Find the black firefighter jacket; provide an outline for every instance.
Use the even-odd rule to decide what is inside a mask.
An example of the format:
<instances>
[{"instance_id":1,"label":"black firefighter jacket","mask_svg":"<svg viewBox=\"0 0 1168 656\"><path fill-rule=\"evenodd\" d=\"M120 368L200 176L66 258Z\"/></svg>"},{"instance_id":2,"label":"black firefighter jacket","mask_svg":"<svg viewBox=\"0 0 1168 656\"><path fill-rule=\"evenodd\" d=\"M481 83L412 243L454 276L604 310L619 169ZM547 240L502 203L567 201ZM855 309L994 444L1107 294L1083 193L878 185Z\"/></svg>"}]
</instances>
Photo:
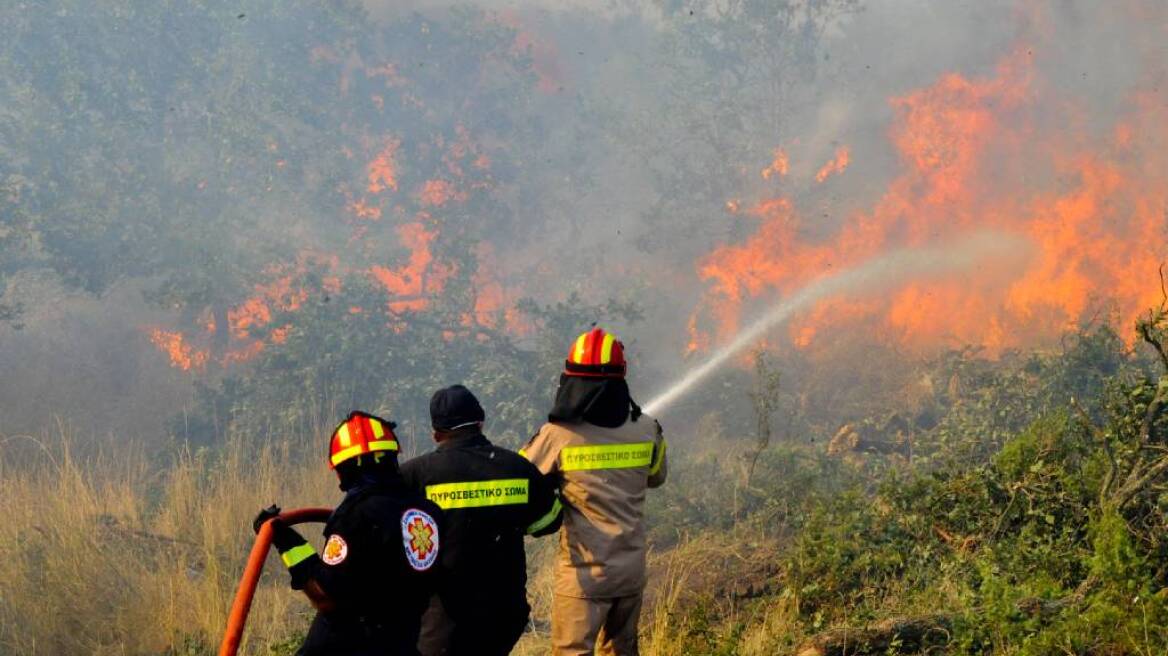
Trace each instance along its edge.
<instances>
[{"instance_id":1,"label":"black firefighter jacket","mask_svg":"<svg viewBox=\"0 0 1168 656\"><path fill-rule=\"evenodd\" d=\"M439 508L397 482L370 484L351 489L325 525L326 547L291 569L293 588L301 588L312 578L336 605L334 611L316 614L299 655L414 656L422 615L436 586L440 547L445 548L446 531Z\"/></svg>"},{"instance_id":2,"label":"black firefighter jacket","mask_svg":"<svg viewBox=\"0 0 1168 656\"><path fill-rule=\"evenodd\" d=\"M525 535L547 535L557 531L561 521L559 500L554 485L529 462L514 452L495 446L478 431L471 429L441 442L434 451L406 462L402 467L402 474L407 484L441 507L444 515L440 594L446 613L456 624L479 624L484 617L519 617L525 625L529 609L526 600L526 565L523 539Z\"/></svg>"}]
</instances>

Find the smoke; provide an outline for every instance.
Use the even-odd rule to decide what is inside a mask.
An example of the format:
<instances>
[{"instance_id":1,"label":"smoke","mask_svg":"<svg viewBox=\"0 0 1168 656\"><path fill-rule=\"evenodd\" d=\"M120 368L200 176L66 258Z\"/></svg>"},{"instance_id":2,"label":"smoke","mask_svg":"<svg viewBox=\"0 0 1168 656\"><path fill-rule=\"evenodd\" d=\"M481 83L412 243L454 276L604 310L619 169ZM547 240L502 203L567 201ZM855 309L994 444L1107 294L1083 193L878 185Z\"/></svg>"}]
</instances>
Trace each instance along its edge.
<instances>
[{"instance_id":1,"label":"smoke","mask_svg":"<svg viewBox=\"0 0 1168 656\"><path fill-rule=\"evenodd\" d=\"M743 351L756 345L773 329L813 304L840 294L861 294L878 297L881 289L916 278L948 275L982 267L995 266L1009 266L1011 261L1024 254L1027 245L1024 239L1011 235L985 232L972 235L955 244L945 244L922 248L900 250L884 254L851 268L816 279L779 301L706 359L644 405L645 411L652 414L661 412Z\"/></svg>"},{"instance_id":2,"label":"smoke","mask_svg":"<svg viewBox=\"0 0 1168 656\"><path fill-rule=\"evenodd\" d=\"M210 382L297 331L273 317L338 294L337 279L368 270L371 281L393 296L389 309L407 313L445 295L479 293L470 323L507 315L491 328L520 333L527 319L513 310L520 298L555 304L573 295L599 305L612 297L639 307L642 321L606 324L629 344L637 376L668 381L695 360L754 346L759 338L783 352L815 353L844 335L920 352L976 343L994 349L1045 345L1059 332L1106 307L1125 323L1159 293L1154 271L1162 256L1168 141L1164 128L1168 78L1164 6L1080 1L761 3L760 15L717 14L712 3L529 0L480 4L474 8L444 0L364 0L369 24L345 26L334 44L320 38L333 19L302 7L182 20L178 41L157 40L166 57L148 57L149 35L104 32L82 10L20 24L25 44L90 25L92 38L72 45L79 61L95 61L95 70L72 71L99 95L109 71L130 70L136 62L150 61L143 88L167 90L167 96L113 94L106 121L39 151L38 139L61 133L36 121L63 97L61 125L90 114L67 105L80 91L40 88L52 75L11 75L12 118L0 119L0 199L15 198L19 210L49 207L47 222L63 226L43 244L64 243L65 261L100 259L114 290L155 286L158 277L196 291L206 308L171 306L167 287L150 309L112 293L99 308L123 327L116 338L64 321L54 331L16 335L4 327L5 361L39 379L37 412L23 413L23 395L7 396L3 432L39 421L44 407L66 407L83 392L99 407L134 408L129 398L150 398L152 407L185 407L195 381ZM160 399L152 366L92 371L81 382L58 374L71 366L70 349L53 349L54 341L138 362L152 353L154 342L190 365L189 385ZM1010 266L974 267L955 278L950 267L911 254L978 251L986 235L1012 235L1030 245ZM165 272L118 267L136 228L164 246L207 226L211 236L195 248L158 248ZM479 40L497 39L495 57L530 60L529 78L511 87L499 63L455 56L468 41L456 37L469 24ZM453 244L484 264L474 273L471 293L457 286L453 267L440 255ZM85 162L103 161L119 185L108 185L108 198L86 204L52 200L72 193L99 193L111 180L76 175ZM297 75L296 93L274 103L250 75L274 70L270 83ZM163 202L139 207L135 190L156 180L133 167L166 172ZM416 176L424 149L397 145L426 141L441 174L421 180ZM125 59L80 56L86 49L123 49ZM85 317L93 308L64 296L62 308ZM99 221L110 225L77 246L77 236ZM490 201L467 211L464 198L489 193ZM188 71L192 61L236 62ZM63 169L60 180L40 181L44 171ZM337 307L338 315L370 311L370 307ZM433 117L452 116L447 134ZM38 367L24 367L28 353L37 353Z\"/></svg>"}]
</instances>

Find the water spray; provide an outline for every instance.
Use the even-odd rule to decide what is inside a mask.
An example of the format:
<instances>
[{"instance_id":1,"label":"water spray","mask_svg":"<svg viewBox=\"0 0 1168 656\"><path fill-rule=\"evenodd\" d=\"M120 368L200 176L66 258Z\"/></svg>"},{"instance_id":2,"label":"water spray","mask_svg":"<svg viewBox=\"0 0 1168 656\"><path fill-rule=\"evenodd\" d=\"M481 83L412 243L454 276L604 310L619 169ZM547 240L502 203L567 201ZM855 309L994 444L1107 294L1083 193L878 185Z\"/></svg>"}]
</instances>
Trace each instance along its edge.
<instances>
[{"instance_id":1,"label":"water spray","mask_svg":"<svg viewBox=\"0 0 1168 656\"><path fill-rule=\"evenodd\" d=\"M739 333L732 341L716 351L705 361L690 371L645 404L644 411L650 414L656 414L684 395L728 360L755 343L771 329L789 319L792 315L825 298L846 292L864 291L872 287L885 286L923 275L966 270L989 256L1006 256L1019 254L1026 243L1016 236L1002 233L978 232L956 243L898 250L875 257L849 269L818 278L785 298Z\"/></svg>"}]
</instances>

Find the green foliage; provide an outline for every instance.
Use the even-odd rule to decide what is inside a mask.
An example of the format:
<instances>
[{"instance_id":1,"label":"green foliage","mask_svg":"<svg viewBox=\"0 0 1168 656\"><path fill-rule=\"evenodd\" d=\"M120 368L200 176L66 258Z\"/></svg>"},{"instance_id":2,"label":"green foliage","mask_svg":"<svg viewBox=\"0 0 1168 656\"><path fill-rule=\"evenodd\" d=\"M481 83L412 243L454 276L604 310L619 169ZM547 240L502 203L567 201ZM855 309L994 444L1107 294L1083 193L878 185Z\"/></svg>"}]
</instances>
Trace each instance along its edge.
<instances>
[{"instance_id":1,"label":"green foliage","mask_svg":"<svg viewBox=\"0 0 1168 656\"><path fill-rule=\"evenodd\" d=\"M1111 326L1103 324L1073 333L1064 338L1062 351L1054 353L1007 353L997 360L980 357L976 348L948 352L932 362L926 372L936 391L927 406L935 424L917 438L914 445L914 458L920 465L952 463L978 464L994 453L1036 418L1049 411L1065 408L1074 400L1093 416L1099 416L1110 388L1136 380L1146 375L1147 363L1133 356Z\"/></svg>"},{"instance_id":2,"label":"green foliage","mask_svg":"<svg viewBox=\"0 0 1168 656\"><path fill-rule=\"evenodd\" d=\"M939 424L946 448L960 450L966 457L899 475L894 469L872 494L860 489L819 502L796 538L785 566L808 630L914 608L933 613L941 602L954 619L953 645L959 653L1156 653L1168 647L1168 638L1156 620L1164 614L1161 536L1168 528L1159 509L1161 481L1121 509L1110 503L1105 483L1114 473L1139 464L1140 430L1156 388L1108 329L1080 334L1062 357L1030 358L1022 369L1012 369L1008 360L997 367L960 357L948 364L975 387L954 397ZM1026 426L993 450L979 442L1003 434L1022 421ZM971 462L974 453L986 453L985 460ZM1103 425L1094 425L1092 417L1103 417Z\"/></svg>"},{"instance_id":3,"label":"green foliage","mask_svg":"<svg viewBox=\"0 0 1168 656\"><path fill-rule=\"evenodd\" d=\"M1152 654L1168 650L1168 586L1163 535L1168 534L1168 467L1164 456L1163 378L1106 327L1097 327L1067 338L1062 353L1008 356L997 362L959 351L931 364L930 376L947 382L931 401L937 423L914 434L917 450L911 463L891 455L882 466L831 459L798 444L784 443L763 451L753 485L741 489L727 473L735 467L726 447L678 466L678 475L704 480L702 490L683 501L664 493L657 515L696 533L704 515L713 527L760 527L782 538L775 608L794 608L792 621L782 630L797 641L833 627L870 625L888 617L943 616L951 627L948 654ZM685 624L695 654L740 650L753 629L738 613L716 619L717 604L701 603L699 595ZM747 512L741 518L732 515L730 498ZM668 532L658 527L657 540Z\"/></svg>"},{"instance_id":4,"label":"green foliage","mask_svg":"<svg viewBox=\"0 0 1168 656\"><path fill-rule=\"evenodd\" d=\"M428 400L434 390L455 383L464 383L478 395L488 416L488 433L498 442L516 449L544 422L569 338L596 320L636 321L639 317L635 307L614 303L591 305L574 296L565 302L545 307L530 303L524 305L545 348L528 348L506 331L479 327L467 328L461 320L468 308L449 297L436 298L431 305L387 325L385 315L378 312L348 312L348 306L382 307L390 300L383 289L356 279L347 282L343 298L311 298L289 320L295 321L284 342L263 352L244 372L225 378L216 389L204 388L200 417L218 417L217 421L197 426L202 432L223 426L255 437L323 433L349 409L362 408L400 422L399 435L411 443L406 447L424 451L429 443ZM195 440L211 440L216 434L192 432L189 427L183 435Z\"/></svg>"}]
</instances>

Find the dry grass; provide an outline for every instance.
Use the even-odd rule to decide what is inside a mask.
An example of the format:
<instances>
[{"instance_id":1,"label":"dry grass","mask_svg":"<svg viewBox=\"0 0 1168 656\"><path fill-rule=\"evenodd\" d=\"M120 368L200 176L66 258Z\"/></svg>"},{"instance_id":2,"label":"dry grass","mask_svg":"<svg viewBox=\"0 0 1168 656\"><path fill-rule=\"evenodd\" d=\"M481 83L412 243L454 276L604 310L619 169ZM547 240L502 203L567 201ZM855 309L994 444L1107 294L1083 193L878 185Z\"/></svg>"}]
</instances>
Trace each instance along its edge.
<instances>
[{"instance_id":1,"label":"dry grass","mask_svg":"<svg viewBox=\"0 0 1168 656\"><path fill-rule=\"evenodd\" d=\"M181 454L174 465L159 473L140 449L125 447L83 460L74 456L69 438L60 436L46 442L12 439L3 441L0 453L0 491L5 519L0 525L0 580L5 581L0 601L0 652L23 654L159 654L186 644L185 652L197 653L218 640L252 536L249 519L257 509L278 499L287 506L331 504L338 495L327 469L295 464L286 445L227 449L228 457L216 460L201 454ZM297 595L289 594L281 570L272 560L254 605L248 632L248 652L258 652L258 646L286 638L304 628L309 608Z\"/></svg>"},{"instance_id":2,"label":"dry grass","mask_svg":"<svg viewBox=\"0 0 1168 656\"><path fill-rule=\"evenodd\" d=\"M83 458L66 435L48 439L0 438L0 496L4 518L0 532L0 653L39 655L95 654L100 655L158 654L192 656L214 653L251 540L250 520L257 509L278 500L285 507L331 505L340 500L333 475L323 466L294 456L319 451L317 443L271 439L256 447L237 442L212 454L180 452L165 468L152 463L143 448L107 447ZM641 622L646 656L666 656L682 653L674 637L688 629L679 605L695 586L708 586L715 554L726 557L726 544L706 535L651 558L655 581ZM273 556L253 605L242 654L270 654L269 645L294 641L307 627L312 611L300 595L289 592L283 568ZM524 656L548 653L553 560L557 537L528 542L529 589L535 630L525 635L513 653ZM304 534L320 546L316 527L306 527ZM752 646L767 642L762 634L750 638ZM783 621L781 611L766 624Z\"/></svg>"}]
</instances>

